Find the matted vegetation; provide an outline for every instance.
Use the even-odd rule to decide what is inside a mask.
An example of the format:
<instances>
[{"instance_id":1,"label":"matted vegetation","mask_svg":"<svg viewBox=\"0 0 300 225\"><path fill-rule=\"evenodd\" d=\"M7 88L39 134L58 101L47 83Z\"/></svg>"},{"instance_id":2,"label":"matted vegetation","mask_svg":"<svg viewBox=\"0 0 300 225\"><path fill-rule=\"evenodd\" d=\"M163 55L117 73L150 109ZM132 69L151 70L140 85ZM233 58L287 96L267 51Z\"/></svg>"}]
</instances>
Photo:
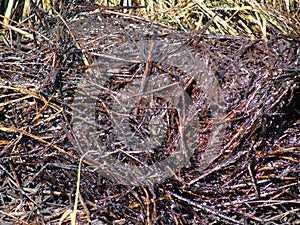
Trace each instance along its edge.
<instances>
[{"instance_id":1,"label":"matted vegetation","mask_svg":"<svg viewBox=\"0 0 300 225\"><path fill-rule=\"evenodd\" d=\"M1 2L0 71L0 224L71 224L91 224L300 224L300 133L300 48L299 1L266 1L262 3L255 1L219 1L122 1L118 2L98 1L88 4L84 1L11 1L5 0ZM78 83L89 79L89 73L100 54L115 46L105 46L118 39L107 32L93 32L93 27L87 30L74 30L74 19L96 18L96 14L113 27L115 19L139 27L147 25L149 30L164 34L168 38L176 38L176 30L180 30L184 45L195 56L207 59L207 66L217 78L226 103L226 115L223 119L227 126L221 153L205 171L200 170L204 145L197 149L187 165L181 169L171 178L161 183L143 187L130 187L116 184L100 176L95 165L83 157L81 170L77 170L82 154L71 123L72 117L72 104L75 93L79 94ZM209 134L209 124L212 120L208 107L199 117L199 140L206 141ZM106 88L115 92L121 92L120 84L126 86L129 81L125 75L128 68L122 68L122 74L117 74ZM139 79L145 69L140 62L134 62L129 73L138 75L131 80ZM195 88L189 91L194 104L201 104L199 90ZM99 123L99 127L107 141L111 137L103 124ZM162 74L162 65L156 65L152 72L154 76ZM183 74L176 78L185 83L190 79L189 74ZM171 133L180 132L175 121ZM101 19L95 23L101 25ZM137 7L145 4L145 8Z\"/></svg>"}]
</instances>

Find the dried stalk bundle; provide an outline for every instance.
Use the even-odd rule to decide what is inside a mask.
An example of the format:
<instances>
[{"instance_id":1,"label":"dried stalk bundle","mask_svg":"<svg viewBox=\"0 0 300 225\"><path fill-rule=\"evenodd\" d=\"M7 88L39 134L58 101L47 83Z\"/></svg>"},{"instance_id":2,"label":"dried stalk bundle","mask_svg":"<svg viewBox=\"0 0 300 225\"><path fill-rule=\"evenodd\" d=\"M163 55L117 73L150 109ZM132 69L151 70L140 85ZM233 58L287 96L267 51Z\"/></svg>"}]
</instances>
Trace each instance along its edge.
<instances>
[{"instance_id":1,"label":"dried stalk bundle","mask_svg":"<svg viewBox=\"0 0 300 225\"><path fill-rule=\"evenodd\" d=\"M207 35L200 33L180 33L134 16L125 16L115 11L89 11L85 8L83 14L57 14L44 19L35 29L35 41L21 36L8 47L4 41L0 43L0 213L0 223L25 224L44 224L59 223L67 210L73 207L76 187L76 176L80 157L85 154L81 176L77 220L79 224L188 224L299 224L300 131L300 41L298 36L278 34L271 37L268 41L229 36ZM129 165L140 166L144 164L152 165L171 156L181 142L183 115L174 102L158 94L151 99L139 96L141 82L143 91L164 89L166 85L178 84L191 100L187 119L196 118L197 124L191 127L193 131L188 140L194 144L193 153L184 165L173 172L171 177L160 182L143 186L126 186L115 182L123 178L109 179L98 171L105 168L92 155L99 156L99 152L86 153L87 147L98 147L99 151L105 148L113 158ZM137 150L114 131L115 118L121 121L129 118L130 129L120 127L119 132L135 132L133 139L145 140L164 127L163 139L148 139L154 143L160 142L162 148ZM184 55L171 63L165 63L165 54L172 55L170 46L176 46L176 51L186 50L199 63L199 74L205 74L216 81L220 91L209 89L210 79L203 79L209 84L202 86L194 78L193 70L188 70ZM215 128L221 125L225 130L218 142L219 151L214 156L206 153ZM216 120L210 99L216 100L222 93L224 114ZM126 108L129 101L132 110L128 113L112 116L118 99ZM88 134L89 124L94 126L102 146L98 146ZM155 125L151 117L160 118L163 125L153 130L148 128ZM118 97L120 93L132 93L133 102ZM91 110L96 113L91 118L89 114ZM76 114L79 123L73 122ZM115 167L106 167L108 172ZM163 81L168 76L169 82Z\"/></svg>"}]
</instances>

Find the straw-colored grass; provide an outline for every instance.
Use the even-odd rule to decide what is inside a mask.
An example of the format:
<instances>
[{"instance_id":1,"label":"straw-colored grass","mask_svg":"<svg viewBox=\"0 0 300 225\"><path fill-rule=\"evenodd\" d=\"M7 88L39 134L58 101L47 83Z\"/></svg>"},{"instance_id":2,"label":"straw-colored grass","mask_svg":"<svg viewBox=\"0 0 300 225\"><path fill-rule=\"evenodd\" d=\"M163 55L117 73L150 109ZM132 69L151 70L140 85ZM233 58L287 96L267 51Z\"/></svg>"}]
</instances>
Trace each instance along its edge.
<instances>
[{"instance_id":1,"label":"straw-colored grass","mask_svg":"<svg viewBox=\"0 0 300 225\"><path fill-rule=\"evenodd\" d=\"M161 1L145 0L95 0L96 4L108 6L144 6L144 8L138 9L132 9L124 8L122 13L128 13L154 20L156 21L184 31L200 30L211 20L213 21L205 32L208 33L217 33L235 35L239 35L266 39L271 35L275 33L293 33L300 34L300 0L269 0L261 1L255 0L247 1L243 0L237 1L185 0L180 1L170 0ZM13 30L13 20L17 23L21 23L29 17L34 5L47 11L52 14L52 7L58 8L65 4L59 0L44 0L42 1L34 0L32 5L29 0L22 0L18 1L8 0L3 0L1 7L2 17L1 25L4 33L8 30Z\"/></svg>"},{"instance_id":2,"label":"straw-colored grass","mask_svg":"<svg viewBox=\"0 0 300 225\"><path fill-rule=\"evenodd\" d=\"M210 19L214 18L213 22L207 30L208 33L218 33L234 35L240 35L254 37L261 37L265 38L270 34L277 32L285 33L300 32L300 2L297 0L283 1L257 1L253 0L249 1L222 1L200 0L194 0L176 1L172 0L160 1L154 1L150 0L146 1L135 1L127 0L119 1L102 1L106 5L144 5L145 8L132 11L125 10L125 12L136 14L143 17L146 17L182 30L201 30Z\"/></svg>"}]
</instances>

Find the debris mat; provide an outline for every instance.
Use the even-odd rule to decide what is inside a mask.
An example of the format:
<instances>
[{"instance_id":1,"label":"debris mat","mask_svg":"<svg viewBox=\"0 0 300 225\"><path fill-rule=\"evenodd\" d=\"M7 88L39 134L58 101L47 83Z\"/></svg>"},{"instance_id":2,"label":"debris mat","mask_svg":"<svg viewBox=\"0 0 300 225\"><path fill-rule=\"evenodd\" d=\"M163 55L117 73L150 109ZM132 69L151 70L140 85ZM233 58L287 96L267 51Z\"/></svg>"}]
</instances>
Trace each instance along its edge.
<instances>
[{"instance_id":1,"label":"debris mat","mask_svg":"<svg viewBox=\"0 0 300 225\"><path fill-rule=\"evenodd\" d=\"M13 41L1 37L0 46L0 224L71 224L69 210L74 210L75 196L79 199L76 216L76 224L296 224L300 224L300 41L298 35L276 34L265 40L207 34L194 32L183 33L135 16L121 14L116 10L96 10L92 8L73 8L60 13L48 15L37 9L32 13L38 18L39 23L13 30ZM139 86L146 77L150 83L144 87L164 90L165 86L179 85L189 100L190 114L197 122L188 131L187 145L193 144L193 152L183 165L162 181L159 174L152 174L156 182L140 185L128 185L118 182L131 174L105 176L103 164L95 152L87 153L91 142L86 124L94 119L98 138L103 145L97 149L105 148L114 160L133 166L154 165L172 156L182 144L182 131L180 111L172 106L172 98L166 100L161 93L149 100L139 97ZM115 117L111 114L117 102L115 97L125 92L132 95L128 101L132 108L128 115L120 114ZM94 108L96 114L93 118L85 115L93 108L76 107L76 103L87 97L86 89L91 84L95 87ZM155 143L156 148L141 150L138 144L133 145L118 137L122 131L131 131L133 140ZM151 132L158 132L159 128L153 131L149 127L153 121L149 117L160 118L164 129L163 137L151 138ZM222 134L217 141L217 146L210 146L216 125L222 125ZM126 120L130 125L129 130L116 128L114 118L120 121ZM206 79L200 81L209 84L202 86L195 78L195 67ZM222 113L214 114L214 103L220 97ZM82 159L79 188L77 193L77 178L80 159ZM85 125L73 121L75 113ZM187 62L185 57L190 57L196 61ZM115 168L106 166L106 173ZM173 89L168 89L172 96L176 94ZM208 85L216 85L217 89L213 89ZM167 57L173 54L177 57Z\"/></svg>"}]
</instances>

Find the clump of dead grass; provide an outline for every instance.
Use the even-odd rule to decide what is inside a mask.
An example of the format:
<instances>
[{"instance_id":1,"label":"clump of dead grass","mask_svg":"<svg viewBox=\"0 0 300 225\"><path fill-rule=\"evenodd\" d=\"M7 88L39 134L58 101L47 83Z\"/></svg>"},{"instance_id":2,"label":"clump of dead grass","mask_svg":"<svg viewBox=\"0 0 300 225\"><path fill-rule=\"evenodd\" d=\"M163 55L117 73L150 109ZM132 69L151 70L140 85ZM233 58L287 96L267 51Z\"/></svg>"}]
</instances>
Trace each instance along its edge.
<instances>
[{"instance_id":1,"label":"clump of dead grass","mask_svg":"<svg viewBox=\"0 0 300 225\"><path fill-rule=\"evenodd\" d=\"M280 1L263 4L254 1L235 3L206 1L205 5L199 1L149 1L141 2L127 1L117 2L97 1L98 5L81 2L75 4L59 1L52 2L48 1L26 5L27 1L2 1L2 10L7 18L1 17L0 66L0 164L1 202L0 206L1 222L16 224L46 224L75 221L85 224L91 221L110 224L148 224L152 223L165 224L208 224L212 223L229 224L299 224L299 131L300 127L299 110L299 22L298 13L299 3L295 1ZM90 17L97 11L110 24L116 18L137 24L151 23L151 19L183 31L200 30L208 23L207 29L197 33L186 34L187 46L193 54L203 57L209 55L209 65L215 73L227 103L227 112L225 120L228 124L221 156L204 172L199 171L201 164L201 149L195 153L186 167L182 169L172 178L150 187L129 187L115 184L99 175L88 161L79 162L82 155L70 124L71 115L70 107L78 82L89 75L88 70L93 63L93 55L103 51L104 44L96 46L90 43L99 42L99 34L86 32L82 37L90 42L78 42L67 24L77 16ZM252 38L233 37L227 34L244 35ZM131 9L136 5L146 5L141 9ZM210 33L221 33L225 35L203 35ZM202 122L210 121L208 114ZM108 40L116 40L105 34ZM78 170L78 163L83 167Z\"/></svg>"}]
</instances>

